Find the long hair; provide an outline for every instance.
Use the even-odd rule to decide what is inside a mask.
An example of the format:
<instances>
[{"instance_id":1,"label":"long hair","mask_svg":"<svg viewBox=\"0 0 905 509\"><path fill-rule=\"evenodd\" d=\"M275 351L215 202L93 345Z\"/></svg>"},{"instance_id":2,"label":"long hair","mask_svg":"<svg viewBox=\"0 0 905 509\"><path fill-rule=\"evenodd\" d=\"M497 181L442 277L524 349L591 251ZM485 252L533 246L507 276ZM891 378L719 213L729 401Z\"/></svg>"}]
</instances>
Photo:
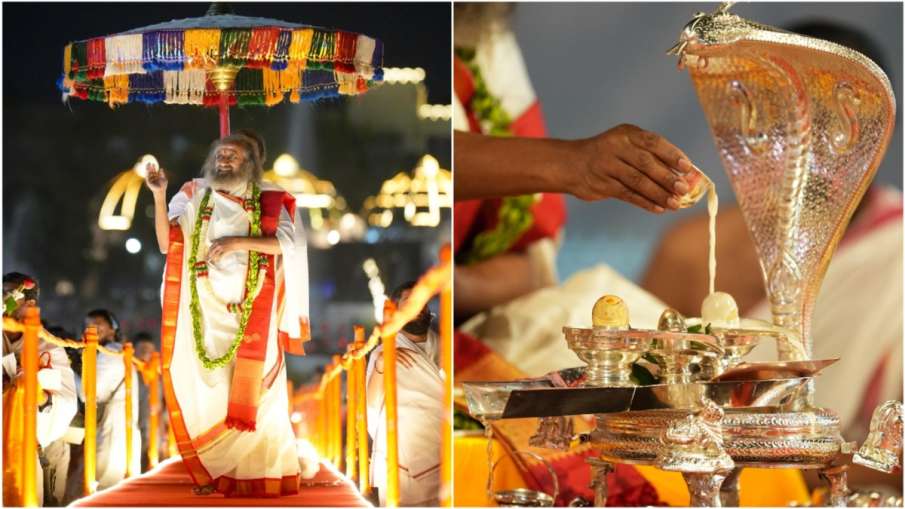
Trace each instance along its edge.
<instances>
[{"instance_id":1,"label":"long hair","mask_svg":"<svg viewBox=\"0 0 905 509\"><path fill-rule=\"evenodd\" d=\"M209 152L201 170L202 176L206 178L215 173L216 159L216 153L218 148L224 145L229 145L236 146L242 149L245 154L245 161L240 169L242 175L247 176L249 181L260 183L263 176L263 166L261 160L261 154L256 141L246 135L240 134L233 134L224 138L212 142Z\"/></svg>"}]
</instances>

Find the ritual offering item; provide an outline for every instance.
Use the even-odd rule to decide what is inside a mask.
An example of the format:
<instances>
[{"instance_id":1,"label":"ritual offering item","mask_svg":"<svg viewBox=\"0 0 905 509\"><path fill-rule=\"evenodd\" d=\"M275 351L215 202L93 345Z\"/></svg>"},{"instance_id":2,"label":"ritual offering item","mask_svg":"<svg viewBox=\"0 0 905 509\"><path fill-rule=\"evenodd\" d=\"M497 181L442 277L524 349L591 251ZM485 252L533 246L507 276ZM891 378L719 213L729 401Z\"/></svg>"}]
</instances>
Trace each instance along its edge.
<instances>
[{"instance_id":1,"label":"ritual offering item","mask_svg":"<svg viewBox=\"0 0 905 509\"><path fill-rule=\"evenodd\" d=\"M696 166L692 164L693 170L682 177L688 185L690 189L687 193L679 197L678 204L679 208L686 208L691 207L698 203L708 192L712 190L714 186L711 180L707 177L705 173Z\"/></svg>"},{"instance_id":2,"label":"ritual offering item","mask_svg":"<svg viewBox=\"0 0 905 509\"><path fill-rule=\"evenodd\" d=\"M742 318L732 295L714 291L715 259L711 246L710 292L702 304L701 318L687 318L670 309L664 310L656 330L630 328L628 306L617 296L605 295L593 306L591 328L563 327L566 343L585 364L583 387L559 386L532 381L464 384L471 412L484 418L554 417L563 415L596 414L596 428L582 439L593 443L598 456L590 459L596 506L606 504L606 476L614 463L644 464L683 473L694 506L738 505L738 472L741 467L817 469L829 484L830 505L848 504L844 456L856 448L841 436L838 414L813 404L813 378L835 359L812 359L810 320L817 294L834 250L886 151L894 123L895 103L887 76L865 56L842 46L757 24L728 12L728 3L711 14L698 13L685 27L670 53L678 56L680 68L689 72L758 255L773 322ZM902 406L892 401L878 408L867 440L854 461L885 472L901 468ZM774 362L745 362L744 358L759 342L774 341L780 358ZM653 382L632 378L633 370L643 364L653 370ZM537 437L553 436L550 419L543 419ZM717 210L715 191L710 187L711 231Z\"/></svg>"}]
</instances>

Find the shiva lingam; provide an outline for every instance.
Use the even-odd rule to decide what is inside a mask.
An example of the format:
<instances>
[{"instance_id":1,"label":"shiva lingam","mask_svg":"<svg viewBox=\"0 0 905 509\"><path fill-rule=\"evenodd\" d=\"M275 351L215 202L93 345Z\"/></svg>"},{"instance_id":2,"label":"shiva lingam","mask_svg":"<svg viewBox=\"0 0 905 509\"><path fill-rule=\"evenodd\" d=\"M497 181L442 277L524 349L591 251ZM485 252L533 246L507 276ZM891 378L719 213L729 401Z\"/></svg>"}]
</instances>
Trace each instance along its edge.
<instances>
[{"instance_id":1,"label":"shiva lingam","mask_svg":"<svg viewBox=\"0 0 905 509\"><path fill-rule=\"evenodd\" d=\"M580 386L556 386L550 379L493 383L465 383L470 412L482 418L542 417L542 428L532 442L563 445L568 437L550 436L566 426L551 426L548 418L595 413L597 428L582 439L594 443L600 457L590 459L596 506L606 504L606 477L614 463L646 464L684 473L693 506L738 505L738 475L740 467L817 469L830 485L829 505L838 506L861 503L848 489L840 456L855 451L854 443L843 440L836 412L815 406L813 377L836 360L812 360L811 314L829 261L857 205L869 185L884 154L893 129L896 106L888 78L871 60L845 47L754 23L728 12L729 4L723 4L715 13L694 15L670 52L690 74L759 258L773 323L740 319L731 297L712 292L702 307L701 318L686 318L666 309L656 331L631 328L627 306L616 296L604 296L594 305L591 328L563 327L566 342L586 365ZM886 472L901 468L902 406L892 401L878 408L869 436L853 461ZM743 358L752 348L764 340L777 343L778 362L748 363ZM645 385L632 378L633 369L645 363L661 375L657 382Z\"/></svg>"}]
</instances>

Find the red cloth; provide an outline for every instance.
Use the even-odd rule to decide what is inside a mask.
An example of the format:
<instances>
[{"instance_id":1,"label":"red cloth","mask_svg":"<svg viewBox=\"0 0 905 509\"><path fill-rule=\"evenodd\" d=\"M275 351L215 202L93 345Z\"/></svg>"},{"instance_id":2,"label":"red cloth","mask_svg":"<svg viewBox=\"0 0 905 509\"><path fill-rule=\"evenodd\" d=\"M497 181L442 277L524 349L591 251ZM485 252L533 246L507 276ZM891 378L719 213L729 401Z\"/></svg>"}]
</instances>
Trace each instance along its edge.
<instances>
[{"instance_id":1,"label":"red cloth","mask_svg":"<svg viewBox=\"0 0 905 509\"><path fill-rule=\"evenodd\" d=\"M227 416L225 422L227 427L248 431L254 431L256 427L256 419L260 397L263 389L259 382L263 377L267 346L267 338L270 325L272 305L275 294L275 259L274 255L260 253L266 263L265 270L265 279L260 293L253 302L244 337L236 354L236 362L231 385ZM263 191L261 195L261 227L264 237L271 237L275 235L283 207L294 206L294 198L282 191Z\"/></svg>"},{"instance_id":2,"label":"red cloth","mask_svg":"<svg viewBox=\"0 0 905 509\"><path fill-rule=\"evenodd\" d=\"M607 476L608 495L606 506L611 507L631 507L664 505L653 486L632 465L616 464L613 472ZM586 500L594 501L594 492L591 488L591 469L585 459L598 456L593 449L577 454L571 454L550 462L558 477L560 490L556 505L565 506L576 497L581 497ZM553 492L552 480L545 466L541 464L532 464L527 470L525 481L533 489L549 493Z\"/></svg>"},{"instance_id":3,"label":"red cloth","mask_svg":"<svg viewBox=\"0 0 905 509\"><path fill-rule=\"evenodd\" d=\"M467 249L472 239L480 232L494 229L498 221L498 212L502 199L489 199L487 200L469 200L456 202L454 206L454 252L459 253L461 248ZM561 195L545 193L540 201L531 208L535 220L529 230L525 232L510 250L519 252L532 243L546 237L554 237L566 222L566 211L565 200ZM465 108L471 132L480 132L479 122L469 107L475 89L473 76L466 65L460 59L454 58L454 85L456 96ZM514 136L541 138L547 135L542 110L539 102L535 101L530 107L513 120L510 130Z\"/></svg>"},{"instance_id":4,"label":"red cloth","mask_svg":"<svg viewBox=\"0 0 905 509\"><path fill-rule=\"evenodd\" d=\"M338 486L303 486L308 482L327 483L341 478L334 472L323 466L314 479L304 481L297 494L276 498L259 498L225 497L219 494L204 496L194 495L192 491L193 483L182 462L178 459L171 462L166 462L157 470L121 482L113 487L81 500L76 501L72 506L81 507L149 507L174 506L203 506L208 507L229 506L288 507L297 506L346 507L370 507L369 503L362 498L353 484L345 478Z\"/></svg>"}]
</instances>

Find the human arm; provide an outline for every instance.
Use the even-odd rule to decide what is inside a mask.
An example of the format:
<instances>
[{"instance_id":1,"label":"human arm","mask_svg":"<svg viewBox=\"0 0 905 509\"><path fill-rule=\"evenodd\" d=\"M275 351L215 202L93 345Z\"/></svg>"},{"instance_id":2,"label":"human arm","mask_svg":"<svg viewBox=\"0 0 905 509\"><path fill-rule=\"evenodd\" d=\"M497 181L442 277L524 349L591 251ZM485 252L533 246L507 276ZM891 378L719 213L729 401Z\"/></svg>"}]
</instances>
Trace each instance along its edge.
<instances>
[{"instance_id":1,"label":"human arm","mask_svg":"<svg viewBox=\"0 0 905 509\"><path fill-rule=\"evenodd\" d=\"M458 318L464 318L527 294L542 287L542 281L535 275L539 272L532 266L535 262L527 252L521 253L504 253L483 261L467 265L457 265L455 269L454 290L456 297L455 310Z\"/></svg>"},{"instance_id":2,"label":"human arm","mask_svg":"<svg viewBox=\"0 0 905 509\"><path fill-rule=\"evenodd\" d=\"M689 190L688 184L679 176L693 170L687 156L663 137L631 125L620 125L594 137L578 140L566 140L510 137L494 137L455 131L456 200L463 200L546 192L571 194L585 201L616 198L656 213L678 208L678 197Z\"/></svg>"},{"instance_id":3,"label":"human arm","mask_svg":"<svg viewBox=\"0 0 905 509\"><path fill-rule=\"evenodd\" d=\"M55 440L65 435L73 418L77 411L75 376L67 356L63 348L53 348L49 351L50 357L50 369L59 373L60 386L47 390L49 400L48 404L38 412L36 424L36 436L40 446L45 447Z\"/></svg>"},{"instance_id":4,"label":"human arm","mask_svg":"<svg viewBox=\"0 0 905 509\"><path fill-rule=\"evenodd\" d=\"M373 371L368 379L367 388L367 400L376 402L379 401L383 393L383 375L384 371L383 350L376 353L377 357ZM415 353L405 348L396 348L397 359L397 373L412 368L415 363L414 357Z\"/></svg>"},{"instance_id":5,"label":"human arm","mask_svg":"<svg viewBox=\"0 0 905 509\"><path fill-rule=\"evenodd\" d=\"M277 237L249 237L230 236L226 237L222 237L212 242L208 254L208 260L214 262L218 261L223 255L233 251L255 251L260 253L277 255L281 253L281 247Z\"/></svg>"},{"instance_id":6,"label":"human arm","mask_svg":"<svg viewBox=\"0 0 905 509\"><path fill-rule=\"evenodd\" d=\"M151 163L147 163L147 171L146 184L153 194L154 204L155 231L160 252L165 255L168 251L169 237L169 229L170 225L167 212L166 189L168 182L163 170Z\"/></svg>"}]
</instances>

